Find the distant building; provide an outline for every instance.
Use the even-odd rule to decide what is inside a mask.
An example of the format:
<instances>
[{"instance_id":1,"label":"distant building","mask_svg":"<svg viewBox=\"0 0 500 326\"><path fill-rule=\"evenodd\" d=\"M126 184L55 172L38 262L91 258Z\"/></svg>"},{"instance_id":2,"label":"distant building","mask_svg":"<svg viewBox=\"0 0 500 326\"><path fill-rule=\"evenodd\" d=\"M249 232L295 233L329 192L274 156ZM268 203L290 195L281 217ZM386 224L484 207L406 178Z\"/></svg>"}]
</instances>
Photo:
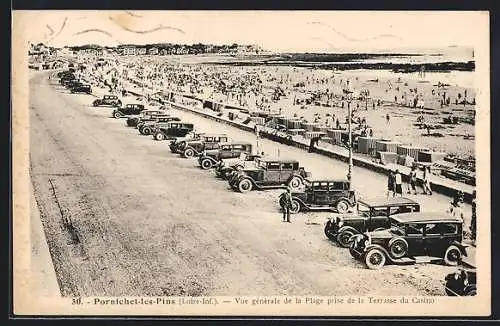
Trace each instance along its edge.
<instances>
[{"instance_id":1,"label":"distant building","mask_svg":"<svg viewBox=\"0 0 500 326\"><path fill-rule=\"evenodd\" d=\"M136 47L134 46L126 46L128 47L123 47L122 50L122 55L136 55Z\"/></svg>"},{"instance_id":2,"label":"distant building","mask_svg":"<svg viewBox=\"0 0 500 326\"><path fill-rule=\"evenodd\" d=\"M153 48L148 49L147 53L149 54L147 55L158 55L159 52L157 47L153 47Z\"/></svg>"},{"instance_id":3,"label":"distant building","mask_svg":"<svg viewBox=\"0 0 500 326\"><path fill-rule=\"evenodd\" d=\"M148 50L144 47L139 47L141 48L137 48L136 51L136 55L146 55L147 51Z\"/></svg>"}]
</instances>

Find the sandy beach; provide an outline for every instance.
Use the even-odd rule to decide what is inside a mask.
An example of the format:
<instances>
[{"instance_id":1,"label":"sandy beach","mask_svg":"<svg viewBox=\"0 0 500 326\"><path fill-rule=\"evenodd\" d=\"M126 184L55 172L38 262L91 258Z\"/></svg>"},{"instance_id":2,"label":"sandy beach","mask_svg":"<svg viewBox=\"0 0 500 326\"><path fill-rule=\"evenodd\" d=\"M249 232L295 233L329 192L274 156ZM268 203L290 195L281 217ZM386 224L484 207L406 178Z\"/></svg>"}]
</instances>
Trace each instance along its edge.
<instances>
[{"instance_id":1,"label":"sandy beach","mask_svg":"<svg viewBox=\"0 0 500 326\"><path fill-rule=\"evenodd\" d=\"M466 122L473 119L475 107L475 89L455 84L441 86L435 82L436 72L429 81L424 75L361 70L349 71L338 71L288 66L235 66L231 63L234 59L221 56L177 56L167 57L149 56L135 57L120 57L120 63L128 69L127 76L138 78L158 91L167 89L187 93L192 93L201 98L209 99L247 108L252 111L279 112L283 115L332 127L339 121L341 127L346 128L348 99L343 92L346 88L353 92L350 104L353 111L354 121L366 120L367 130L372 129L374 137L388 139L410 145L425 147L432 150L452 154L465 159L474 155L474 125ZM451 116L458 120L459 124L448 124L443 121ZM224 95L218 82L223 81L228 90ZM364 127L354 123L354 131L359 133ZM277 88L281 93L279 98L272 98ZM442 73L443 81L447 80L447 73ZM219 63L225 60L229 63L226 66Z\"/></svg>"}]
</instances>

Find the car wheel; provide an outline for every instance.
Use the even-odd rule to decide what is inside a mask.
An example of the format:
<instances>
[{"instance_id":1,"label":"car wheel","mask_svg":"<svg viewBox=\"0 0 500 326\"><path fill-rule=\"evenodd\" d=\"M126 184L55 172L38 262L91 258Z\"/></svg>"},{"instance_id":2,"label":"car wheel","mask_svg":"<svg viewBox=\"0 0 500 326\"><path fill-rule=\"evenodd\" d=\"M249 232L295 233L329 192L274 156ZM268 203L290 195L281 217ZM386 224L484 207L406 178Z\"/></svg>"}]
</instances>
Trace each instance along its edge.
<instances>
[{"instance_id":1,"label":"car wheel","mask_svg":"<svg viewBox=\"0 0 500 326\"><path fill-rule=\"evenodd\" d=\"M184 156L187 158L192 158L195 154L193 150L194 149L189 148L184 151Z\"/></svg>"},{"instance_id":2,"label":"car wheel","mask_svg":"<svg viewBox=\"0 0 500 326\"><path fill-rule=\"evenodd\" d=\"M384 266L386 259L385 254L379 249L375 248L370 250L365 254L365 264L366 264L368 268L374 270L379 269Z\"/></svg>"},{"instance_id":3,"label":"car wheel","mask_svg":"<svg viewBox=\"0 0 500 326\"><path fill-rule=\"evenodd\" d=\"M160 141L164 140L165 136L164 137L163 133L159 132L155 134L154 137L155 140Z\"/></svg>"},{"instance_id":4,"label":"car wheel","mask_svg":"<svg viewBox=\"0 0 500 326\"><path fill-rule=\"evenodd\" d=\"M350 238L355 234L351 231L347 230L339 233L336 238L337 242L340 246L344 248L348 248L350 245Z\"/></svg>"},{"instance_id":5,"label":"car wheel","mask_svg":"<svg viewBox=\"0 0 500 326\"><path fill-rule=\"evenodd\" d=\"M292 199L291 203L290 212L290 213L295 214L295 213L299 213L301 209L301 205L296 199Z\"/></svg>"},{"instance_id":6,"label":"car wheel","mask_svg":"<svg viewBox=\"0 0 500 326\"><path fill-rule=\"evenodd\" d=\"M242 179L238 184L238 189L241 193L245 193L251 191L253 186L251 181L248 179Z\"/></svg>"},{"instance_id":7,"label":"car wheel","mask_svg":"<svg viewBox=\"0 0 500 326\"><path fill-rule=\"evenodd\" d=\"M297 176L293 176L288 183L288 185L291 189L292 191L297 190L301 187L302 183L302 180L298 177Z\"/></svg>"},{"instance_id":8,"label":"car wheel","mask_svg":"<svg viewBox=\"0 0 500 326\"><path fill-rule=\"evenodd\" d=\"M201 163L201 165L202 169L206 170L211 168L212 166L212 162L208 159L204 159Z\"/></svg>"},{"instance_id":9,"label":"car wheel","mask_svg":"<svg viewBox=\"0 0 500 326\"><path fill-rule=\"evenodd\" d=\"M331 221L327 221L326 226L325 224L324 232L328 239L330 239L332 241L336 241L336 233L332 232L332 225Z\"/></svg>"},{"instance_id":10,"label":"car wheel","mask_svg":"<svg viewBox=\"0 0 500 326\"><path fill-rule=\"evenodd\" d=\"M150 135L152 131L150 127L145 127L141 129L142 131L141 133L145 135Z\"/></svg>"},{"instance_id":11,"label":"car wheel","mask_svg":"<svg viewBox=\"0 0 500 326\"><path fill-rule=\"evenodd\" d=\"M458 265L459 260L460 261L462 254L460 250L457 246L452 245L447 249L444 256L444 260L445 264L450 266L454 266Z\"/></svg>"},{"instance_id":12,"label":"car wheel","mask_svg":"<svg viewBox=\"0 0 500 326\"><path fill-rule=\"evenodd\" d=\"M116 102L111 102L111 104L114 108L115 107L117 106L116 103Z\"/></svg>"},{"instance_id":13,"label":"car wheel","mask_svg":"<svg viewBox=\"0 0 500 326\"><path fill-rule=\"evenodd\" d=\"M464 293L465 296L473 296L477 295L477 292L476 285L470 285L465 288Z\"/></svg>"},{"instance_id":14,"label":"car wheel","mask_svg":"<svg viewBox=\"0 0 500 326\"><path fill-rule=\"evenodd\" d=\"M349 209L349 203L345 200L340 200L336 205L336 209L338 213L343 214L347 213Z\"/></svg>"},{"instance_id":15,"label":"car wheel","mask_svg":"<svg viewBox=\"0 0 500 326\"><path fill-rule=\"evenodd\" d=\"M122 117L122 115L119 111L115 111L113 114L114 118L115 118L117 119Z\"/></svg>"},{"instance_id":16,"label":"car wheel","mask_svg":"<svg viewBox=\"0 0 500 326\"><path fill-rule=\"evenodd\" d=\"M403 257L407 254L408 250L408 244L404 239L400 238L395 238L397 239L392 239L389 243L389 251L392 257L393 257L398 259Z\"/></svg>"},{"instance_id":17,"label":"car wheel","mask_svg":"<svg viewBox=\"0 0 500 326\"><path fill-rule=\"evenodd\" d=\"M93 104L94 107L100 106L98 105L100 104L99 101L94 101Z\"/></svg>"}]
</instances>

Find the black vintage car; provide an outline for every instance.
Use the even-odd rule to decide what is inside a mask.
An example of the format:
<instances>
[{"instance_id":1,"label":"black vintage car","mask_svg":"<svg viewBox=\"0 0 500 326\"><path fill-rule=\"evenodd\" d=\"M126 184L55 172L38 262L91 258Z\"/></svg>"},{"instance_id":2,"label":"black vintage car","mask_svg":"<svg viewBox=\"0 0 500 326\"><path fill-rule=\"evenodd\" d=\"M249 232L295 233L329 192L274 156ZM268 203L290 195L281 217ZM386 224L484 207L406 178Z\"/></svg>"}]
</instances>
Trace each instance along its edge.
<instances>
[{"instance_id":1,"label":"black vintage car","mask_svg":"<svg viewBox=\"0 0 500 326\"><path fill-rule=\"evenodd\" d=\"M80 83L76 83L71 86L70 91L72 93L82 93L91 94L92 92L91 86L87 84Z\"/></svg>"},{"instance_id":2,"label":"black vintage car","mask_svg":"<svg viewBox=\"0 0 500 326\"><path fill-rule=\"evenodd\" d=\"M216 177L224 179L229 180L234 173L252 165L255 164L255 160L262 157L258 154L249 154L243 153L240 157L236 158L223 159L219 161L215 168L215 173Z\"/></svg>"},{"instance_id":3,"label":"black vintage car","mask_svg":"<svg viewBox=\"0 0 500 326\"><path fill-rule=\"evenodd\" d=\"M231 139L225 134L201 134L198 139L194 140L185 140L175 143L176 145L173 152L180 154L186 158L190 158L201 155L205 150L210 150L219 148L219 143L226 143Z\"/></svg>"},{"instance_id":4,"label":"black vintage car","mask_svg":"<svg viewBox=\"0 0 500 326\"><path fill-rule=\"evenodd\" d=\"M137 115L141 114L141 112L145 110L145 108L143 104L127 104L125 105L127 106L116 109L112 112L112 116L115 118L120 118L124 117L128 115Z\"/></svg>"},{"instance_id":5,"label":"black vintage car","mask_svg":"<svg viewBox=\"0 0 500 326\"><path fill-rule=\"evenodd\" d=\"M137 125L137 128L142 135L151 135L154 130L160 125L168 122L175 121L181 121L181 119L177 117L171 116L167 114L164 114L160 115L156 115L151 117L151 119L142 121Z\"/></svg>"},{"instance_id":6,"label":"black vintage car","mask_svg":"<svg viewBox=\"0 0 500 326\"><path fill-rule=\"evenodd\" d=\"M379 269L387 263L398 264L410 264L443 261L448 265L457 265L463 256L467 255L466 249L467 245L462 243L463 237L462 231L463 220L444 213L418 213L393 214L390 218L391 225L390 229L369 232L354 235L349 251L353 257L364 262L369 269Z\"/></svg>"},{"instance_id":7,"label":"black vintage car","mask_svg":"<svg viewBox=\"0 0 500 326\"><path fill-rule=\"evenodd\" d=\"M151 133L153 135L153 139L160 141L177 137L183 137L194 130L194 125L191 123L187 123L180 121L172 121L165 123L159 123L154 129Z\"/></svg>"},{"instance_id":8,"label":"black vintage car","mask_svg":"<svg viewBox=\"0 0 500 326\"><path fill-rule=\"evenodd\" d=\"M400 213L416 212L420 212L420 204L411 199L402 197L392 197L388 198L382 197L376 198L360 198L357 202L357 213L353 215L332 216L327 222L324 229L324 233L330 240L335 241L342 247L349 247L349 241L353 235L365 232L390 228L390 223L389 216Z\"/></svg>"},{"instance_id":9,"label":"black vintage car","mask_svg":"<svg viewBox=\"0 0 500 326\"><path fill-rule=\"evenodd\" d=\"M255 189L259 190L284 188L287 186L294 190L298 190L304 184L304 180L312 175L305 171L304 167L301 167L298 161L294 160L275 159L267 158L255 159L256 164L252 167L248 167L233 174L229 182L229 184L233 190L245 193Z\"/></svg>"},{"instance_id":10,"label":"black vintage car","mask_svg":"<svg viewBox=\"0 0 500 326\"><path fill-rule=\"evenodd\" d=\"M355 192L350 189L350 182L347 180L317 180L305 179L304 182L305 187L304 190L292 192L292 201L290 211L292 213L297 213L301 211L330 210L334 210L339 213L344 214L348 212L350 208L354 207L356 204ZM284 207L284 202L281 196L280 197L279 203L281 207Z\"/></svg>"},{"instance_id":11,"label":"black vintage car","mask_svg":"<svg viewBox=\"0 0 500 326\"><path fill-rule=\"evenodd\" d=\"M448 296L475 296L477 293L477 279L476 270L474 269L462 267L455 272L449 274L445 276L445 291Z\"/></svg>"},{"instance_id":12,"label":"black vintage car","mask_svg":"<svg viewBox=\"0 0 500 326\"><path fill-rule=\"evenodd\" d=\"M114 95L104 95L102 99L97 99L93 101L92 105L95 107L100 106L104 106L121 107L122 103L118 96Z\"/></svg>"},{"instance_id":13,"label":"black vintage car","mask_svg":"<svg viewBox=\"0 0 500 326\"><path fill-rule=\"evenodd\" d=\"M155 110L148 109L146 110L141 111L141 113L137 116L132 116L127 118L126 122L128 127L137 127L144 121L153 121L156 116L164 114L165 113L161 110Z\"/></svg>"},{"instance_id":14,"label":"black vintage car","mask_svg":"<svg viewBox=\"0 0 500 326\"><path fill-rule=\"evenodd\" d=\"M234 142L230 143L220 143L217 149L206 150L198 157L198 162L201 168L206 170L217 166L221 160L240 157L243 154L250 155L252 151L252 144L247 142Z\"/></svg>"}]
</instances>

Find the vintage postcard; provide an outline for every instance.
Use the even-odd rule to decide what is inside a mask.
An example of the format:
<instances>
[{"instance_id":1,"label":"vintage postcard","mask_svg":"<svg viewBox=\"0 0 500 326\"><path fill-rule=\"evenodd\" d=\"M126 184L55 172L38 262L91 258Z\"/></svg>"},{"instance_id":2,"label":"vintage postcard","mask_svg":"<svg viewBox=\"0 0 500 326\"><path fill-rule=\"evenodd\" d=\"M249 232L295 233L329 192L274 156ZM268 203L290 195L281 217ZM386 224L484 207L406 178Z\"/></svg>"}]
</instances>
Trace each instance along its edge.
<instances>
[{"instance_id":1,"label":"vintage postcard","mask_svg":"<svg viewBox=\"0 0 500 326\"><path fill-rule=\"evenodd\" d=\"M12 55L13 171L13 302L15 315L308 316L488 316L491 308L490 241L490 163L489 13L474 11L56 11L13 11Z\"/></svg>"}]
</instances>

